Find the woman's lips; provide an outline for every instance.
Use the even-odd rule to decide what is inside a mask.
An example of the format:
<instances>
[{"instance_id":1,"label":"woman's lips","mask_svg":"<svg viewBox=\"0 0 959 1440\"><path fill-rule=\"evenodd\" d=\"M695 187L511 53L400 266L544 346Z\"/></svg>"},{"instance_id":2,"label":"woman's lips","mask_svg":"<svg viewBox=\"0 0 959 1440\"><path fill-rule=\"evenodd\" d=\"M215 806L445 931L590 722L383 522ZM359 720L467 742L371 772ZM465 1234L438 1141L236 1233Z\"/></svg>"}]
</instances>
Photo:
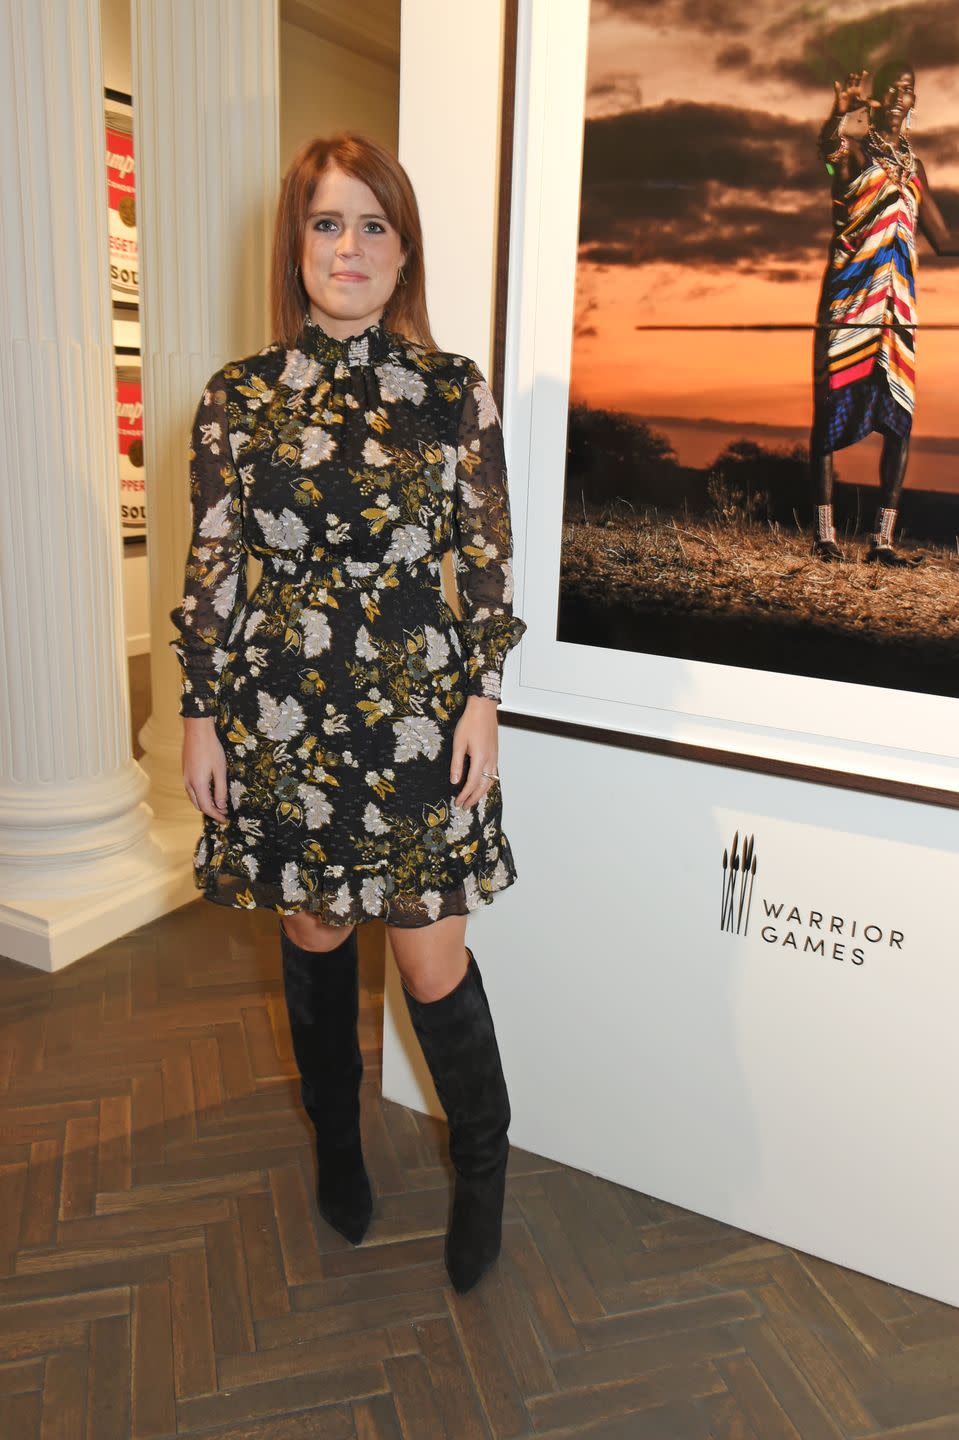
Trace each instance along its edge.
<instances>
[{"instance_id":1,"label":"woman's lips","mask_svg":"<svg viewBox=\"0 0 959 1440\"><path fill-rule=\"evenodd\" d=\"M352 272L334 272L330 278L346 282L358 282L367 280L368 276Z\"/></svg>"}]
</instances>

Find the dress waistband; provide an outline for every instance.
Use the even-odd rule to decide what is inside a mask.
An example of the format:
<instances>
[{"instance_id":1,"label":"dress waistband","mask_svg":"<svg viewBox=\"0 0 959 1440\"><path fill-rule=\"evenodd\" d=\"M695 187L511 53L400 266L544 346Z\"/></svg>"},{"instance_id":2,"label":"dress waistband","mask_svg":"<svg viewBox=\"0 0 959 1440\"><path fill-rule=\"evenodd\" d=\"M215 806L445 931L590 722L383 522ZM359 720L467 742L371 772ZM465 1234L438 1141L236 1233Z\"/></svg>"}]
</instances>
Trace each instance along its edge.
<instances>
[{"instance_id":1,"label":"dress waistband","mask_svg":"<svg viewBox=\"0 0 959 1440\"><path fill-rule=\"evenodd\" d=\"M409 569L399 561L365 560L349 556L326 556L317 560L310 559L308 555L288 552L283 555L268 554L262 557L263 565L261 584L321 586L331 589L366 588L372 586L382 588L398 583L411 575ZM441 566L437 559L423 560L417 568L427 572L427 578L419 582L436 587L441 585Z\"/></svg>"}]
</instances>

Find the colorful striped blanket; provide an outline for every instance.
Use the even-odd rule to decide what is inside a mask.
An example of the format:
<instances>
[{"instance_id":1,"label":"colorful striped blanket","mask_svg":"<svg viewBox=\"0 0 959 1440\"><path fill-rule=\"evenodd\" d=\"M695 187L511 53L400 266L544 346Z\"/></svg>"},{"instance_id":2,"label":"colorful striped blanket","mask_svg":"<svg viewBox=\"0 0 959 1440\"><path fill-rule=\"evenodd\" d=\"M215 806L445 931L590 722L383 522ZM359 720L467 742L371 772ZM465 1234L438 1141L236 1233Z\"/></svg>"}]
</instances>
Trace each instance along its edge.
<instances>
[{"instance_id":1,"label":"colorful striped blanket","mask_svg":"<svg viewBox=\"0 0 959 1440\"><path fill-rule=\"evenodd\" d=\"M898 184L875 158L837 199L830 258L822 293L816 351L816 420L814 424L814 448L829 452L855 443L874 429L909 437L915 401L916 235L922 189L917 173Z\"/></svg>"}]
</instances>

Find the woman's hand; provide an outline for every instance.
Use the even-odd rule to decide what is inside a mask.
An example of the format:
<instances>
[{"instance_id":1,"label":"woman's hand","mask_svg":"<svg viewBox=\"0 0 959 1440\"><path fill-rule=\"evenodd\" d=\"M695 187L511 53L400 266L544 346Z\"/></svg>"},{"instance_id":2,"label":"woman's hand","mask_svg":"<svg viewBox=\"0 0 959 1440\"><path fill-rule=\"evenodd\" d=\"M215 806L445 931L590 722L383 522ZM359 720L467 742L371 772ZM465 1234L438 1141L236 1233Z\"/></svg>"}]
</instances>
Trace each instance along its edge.
<instances>
[{"instance_id":1,"label":"woman's hand","mask_svg":"<svg viewBox=\"0 0 959 1440\"><path fill-rule=\"evenodd\" d=\"M879 102L871 99L871 79L870 72L865 70L857 72L851 72L843 83L838 80L834 81L835 95L835 113L842 115L864 107L875 108Z\"/></svg>"},{"instance_id":2,"label":"woman's hand","mask_svg":"<svg viewBox=\"0 0 959 1440\"><path fill-rule=\"evenodd\" d=\"M214 716L184 717L184 736L182 762L184 787L193 804L204 814L222 824L227 822L227 774L225 753L216 734Z\"/></svg>"},{"instance_id":3,"label":"woman's hand","mask_svg":"<svg viewBox=\"0 0 959 1440\"><path fill-rule=\"evenodd\" d=\"M454 785L459 783L462 776L464 757L469 756L468 778L456 800L458 806L469 809L488 791L493 781L482 774L487 770L492 776L497 774L498 740L497 701L486 697L471 695L467 699L465 708L454 730L450 778Z\"/></svg>"}]
</instances>

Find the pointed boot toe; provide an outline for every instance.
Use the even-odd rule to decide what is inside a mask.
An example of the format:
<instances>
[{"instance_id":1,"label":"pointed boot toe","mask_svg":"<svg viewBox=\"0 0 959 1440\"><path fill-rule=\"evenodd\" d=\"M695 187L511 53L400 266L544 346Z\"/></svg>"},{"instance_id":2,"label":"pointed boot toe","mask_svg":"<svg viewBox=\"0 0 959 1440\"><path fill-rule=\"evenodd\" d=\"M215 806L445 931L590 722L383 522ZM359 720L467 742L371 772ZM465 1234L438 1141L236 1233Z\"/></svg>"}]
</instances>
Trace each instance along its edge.
<instances>
[{"instance_id":1,"label":"pointed boot toe","mask_svg":"<svg viewBox=\"0 0 959 1440\"><path fill-rule=\"evenodd\" d=\"M502 1168L492 1175L481 1179L456 1176L452 1217L446 1241L445 1256L446 1269L456 1293L464 1294L473 1289L497 1261L501 1248L501 1225L505 1188L505 1161Z\"/></svg>"},{"instance_id":2,"label":"pointed boot toe","mask_svg":"<svg viewBox=\"0 0 959 1440\"><path fill-rule=\"evenodd\" d=\"M335 1160L330 1157L318 1158L318 1187L317 1194L318 1208L324 1220L353 1245L359 1245L367 1233L372 1217L373 1206L372 1193L368 1175L361 1154L348 1160L342 1157Z\"/></svg>"}]
</instances>

